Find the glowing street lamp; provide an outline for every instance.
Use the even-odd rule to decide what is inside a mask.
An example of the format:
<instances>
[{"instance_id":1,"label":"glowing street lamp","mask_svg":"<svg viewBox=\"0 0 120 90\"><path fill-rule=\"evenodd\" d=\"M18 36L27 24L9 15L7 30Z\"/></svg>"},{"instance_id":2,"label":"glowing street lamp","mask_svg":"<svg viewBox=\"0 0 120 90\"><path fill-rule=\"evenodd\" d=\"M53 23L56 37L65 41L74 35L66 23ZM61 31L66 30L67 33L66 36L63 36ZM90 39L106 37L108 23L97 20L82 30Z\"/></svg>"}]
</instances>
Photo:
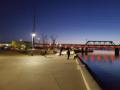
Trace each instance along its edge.
<instances>
[{"instance_id":1,"label":"glowing street lamp","mask_svg":"<svg viewBox=\"0 0 120 90\"><path fill-rule=\"evenodd\" d=\"M34 39L36 35L35 33L32 33L32 49L34 49Z\"/></svg>"},{"instance_id":2,"label":"glowing street lamp","mask_svg":"<svg viewBox=\"0 0 120 90\"><path fill-rule=\"evenodd\" d=\"M34 33L32 33L32 37L35 37L37 35Z\"/></svg>"}]
</instances>

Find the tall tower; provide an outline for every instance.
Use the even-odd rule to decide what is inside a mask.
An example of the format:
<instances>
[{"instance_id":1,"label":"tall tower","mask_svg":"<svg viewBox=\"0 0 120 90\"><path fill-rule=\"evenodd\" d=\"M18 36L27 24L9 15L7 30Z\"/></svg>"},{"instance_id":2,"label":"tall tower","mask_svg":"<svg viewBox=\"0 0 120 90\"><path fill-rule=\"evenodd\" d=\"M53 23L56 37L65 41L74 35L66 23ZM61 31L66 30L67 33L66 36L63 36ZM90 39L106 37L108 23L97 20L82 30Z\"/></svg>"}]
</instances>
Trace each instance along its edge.
<instances>
[{"instance_id":1,"label":"tall tower","mask_svg":"<svg viewBox=\"0 0 120 90\"><path fill-rule=\"evenodd\" d=\"M36 33L36 8L34 6L33 13L33 29L32 33Z\"/></svg>"},{"instance_id":2,"label":"tall tower","mask_svg":"<svg viewBox=\"0 0 120 90\"><path fill-rule=\"evenodd\" d=\"M32 37L32 49L34 49L35 40L36 32L36 11L34 6L33 15L33 24Z\"/></svg>"}]
</instances>

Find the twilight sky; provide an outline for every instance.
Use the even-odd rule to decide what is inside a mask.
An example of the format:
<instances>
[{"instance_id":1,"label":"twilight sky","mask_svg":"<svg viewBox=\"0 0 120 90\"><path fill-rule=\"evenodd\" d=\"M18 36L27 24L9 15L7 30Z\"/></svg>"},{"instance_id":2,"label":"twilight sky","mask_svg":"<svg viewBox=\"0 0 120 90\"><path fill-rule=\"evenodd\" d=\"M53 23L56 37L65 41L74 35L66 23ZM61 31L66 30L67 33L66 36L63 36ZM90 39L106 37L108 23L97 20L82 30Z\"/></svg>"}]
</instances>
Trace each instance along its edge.
<instances>
[{"instance_id":1,"label":"twilight sky","mask_svg":"<svg viewBox=\"0 0 120 90\"><path fill-rule=\"evenodd\" d=\"M33 16L34 11L33 7L36 7L36 29L37 37L40 37L41 34L46 34L49 36L53 35L57 35L58 37L58 41L61 43L78 43L83 42L87 40L110 40L119 41L120 39L120 0L0 0L0 41L18 40L21 39L27 40L31 40L31 34L33 27Z\"/></svg>"}]
</instances>

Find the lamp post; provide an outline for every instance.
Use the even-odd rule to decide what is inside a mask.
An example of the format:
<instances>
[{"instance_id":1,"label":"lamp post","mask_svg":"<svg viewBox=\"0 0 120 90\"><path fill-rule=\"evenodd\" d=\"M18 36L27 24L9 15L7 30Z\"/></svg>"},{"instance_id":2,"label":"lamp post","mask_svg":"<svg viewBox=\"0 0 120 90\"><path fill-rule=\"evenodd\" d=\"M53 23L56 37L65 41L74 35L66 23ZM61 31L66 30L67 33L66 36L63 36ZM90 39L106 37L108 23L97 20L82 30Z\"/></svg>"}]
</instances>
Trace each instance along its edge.
<instances>
[{"instance_id":1,"label":"lamp post","mask_svg":"<svg viewBox=\"0 0 120 90\"><path fill-rule=\"evenodd\" d=\"M32 33L32 51L34 48L34 39L36 35L35 33Z\"/></svg>"}]
</instances>

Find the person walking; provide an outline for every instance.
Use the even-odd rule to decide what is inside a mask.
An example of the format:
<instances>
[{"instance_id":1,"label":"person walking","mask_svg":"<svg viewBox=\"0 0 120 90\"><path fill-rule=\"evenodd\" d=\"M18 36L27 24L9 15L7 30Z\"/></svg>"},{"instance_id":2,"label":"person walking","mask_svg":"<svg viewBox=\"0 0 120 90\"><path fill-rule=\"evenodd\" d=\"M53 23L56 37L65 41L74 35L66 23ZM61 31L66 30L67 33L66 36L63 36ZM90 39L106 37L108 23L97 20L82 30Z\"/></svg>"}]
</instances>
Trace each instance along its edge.
<instances>
[{"instance_id":1,"label":"person walking","mask_svg":"<svg viewBox=\"0 0 120 90\"><path fill-rule=\"evenodd\" d=\"M63 50L63 46L62 48L61 46L59 55L61 56Z\"/></svg>"},{"instance_id":2,"label":"person walking","mask_svg":"<svg viewBox=\"0 0 120 90\"><path fill-rule=\"evenodd\" d=\"M69 61L70 53L70 49L68 47L67 54L67 58Z\"/></svg>"}]
</instances>

